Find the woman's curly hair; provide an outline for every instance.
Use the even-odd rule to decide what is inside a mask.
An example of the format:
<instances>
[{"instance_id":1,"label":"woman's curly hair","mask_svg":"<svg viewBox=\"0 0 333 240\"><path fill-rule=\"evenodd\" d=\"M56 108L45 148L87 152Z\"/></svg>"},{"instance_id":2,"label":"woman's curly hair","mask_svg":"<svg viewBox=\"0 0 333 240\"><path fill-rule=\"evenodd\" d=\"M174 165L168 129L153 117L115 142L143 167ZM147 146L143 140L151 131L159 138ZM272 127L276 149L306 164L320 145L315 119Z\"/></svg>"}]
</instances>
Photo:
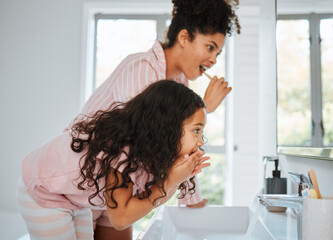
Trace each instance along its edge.
<instances>
[{"instance_id":1,"label":"woman's curly hair","mask_svg":"<svg viewBox=\"0 0 333 240\"><path fill-rule=\"evenodd\" d=\"M233 26L235 24L236 32L240 34L240 24L233 8L238 6L240 0L172 0L173 5L172 20L167 33L167 37L165 45L166 49L172 47L176 41L179 32L185 28L188 32L191 40L193 40L197 32L204 34L210 34L221 33L224 35L231 34L233 30Z\"/></svg>"},{"instance_id":2,"label":"woman's curly hair","mask_svg":"<svg viewBox=\"0 0 333 240\"><path fill-rule=\"evenodd\" d=\"M151 193L150 186L157 185L165 196L164 182L168 175L168 170L179 155L181 148L180 140L183 135L183 122L190 117L199 109L205 107L204 103L200 96L184 85L171 80L162 80L148 86L144 91L125 104L116 103L107 111L99 111L91 117L82 120L72 126L72 138L71 149L76 152L86 151L80 162L81 169L80 174L82 178L78 185L79 189L84 190L88 188L94 189L94 193L89 196L89 202L93 204L91 200L98 196L105 205L105 200L100 193L109 195L113 206L107 203L109 207L116 208L118 205L113 196L114 191L119 188L127 188L131 181L129 175L141 168L152 176L145 185L145 190L143 194L136 193L140 199L148 198ZM125 167L122 173L122 182L115 173L115 183L108 183L108 175L113 173L112 164L117 163L121 154L126 154L126 159L117 164L116 171L123 163ZM180 199L186 193L194 193L194 182L191 178L192 187L186 182L180 185L181 192ZM99 186L101 180L105 180L105 186ZM96 158L102 155L101 159Z\"/></svg>"}]
</instances>

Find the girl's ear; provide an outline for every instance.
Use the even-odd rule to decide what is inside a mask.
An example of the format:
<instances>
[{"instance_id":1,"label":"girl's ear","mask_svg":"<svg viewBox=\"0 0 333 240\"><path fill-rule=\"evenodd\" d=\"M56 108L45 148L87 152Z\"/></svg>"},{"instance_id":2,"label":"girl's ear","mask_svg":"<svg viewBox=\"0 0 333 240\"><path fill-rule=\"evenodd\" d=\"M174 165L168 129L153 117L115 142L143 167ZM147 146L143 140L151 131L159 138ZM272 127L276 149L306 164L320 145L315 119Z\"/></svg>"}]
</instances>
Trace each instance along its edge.
<instances>
[{"instance_id":1,"label":"girl's ear","mask_svg":"<svg viewBox=\"0 0 333 240\"><path fill-rule=\"evenodd\" d=\"M182 29L178 34L177 39L178 39L178 43L179 43L181 47L184 47L186 43L190 41L190 37L188 31L186 29Z\"/></svg>"}]
</instances>

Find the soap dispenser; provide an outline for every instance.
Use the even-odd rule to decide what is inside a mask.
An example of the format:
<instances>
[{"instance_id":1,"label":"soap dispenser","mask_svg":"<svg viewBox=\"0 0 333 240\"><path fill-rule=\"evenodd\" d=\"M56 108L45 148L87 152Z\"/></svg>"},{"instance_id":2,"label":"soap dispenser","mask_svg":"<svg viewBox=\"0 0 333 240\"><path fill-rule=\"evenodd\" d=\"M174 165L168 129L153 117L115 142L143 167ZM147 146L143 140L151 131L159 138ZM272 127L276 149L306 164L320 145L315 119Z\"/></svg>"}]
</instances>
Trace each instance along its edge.
<instances>
[{"instance_id":1,"label":"soap dispenser","mask_svg":"<svg viewBox=\"0 0 333 240\"><path fill-rule=\"evenodd\" d=\"M281 173L278 169L279 160L277 158L273 160L275 163L275 170L272 171L272 177L267 177L265 180L265 189L267 194L286 194L287 192L287 178L281 178ZM274 207L270 206L266 208L269 210L267 211L276 212L285 212L287 208L283 207Z\"/></svg>"}]
</instances>

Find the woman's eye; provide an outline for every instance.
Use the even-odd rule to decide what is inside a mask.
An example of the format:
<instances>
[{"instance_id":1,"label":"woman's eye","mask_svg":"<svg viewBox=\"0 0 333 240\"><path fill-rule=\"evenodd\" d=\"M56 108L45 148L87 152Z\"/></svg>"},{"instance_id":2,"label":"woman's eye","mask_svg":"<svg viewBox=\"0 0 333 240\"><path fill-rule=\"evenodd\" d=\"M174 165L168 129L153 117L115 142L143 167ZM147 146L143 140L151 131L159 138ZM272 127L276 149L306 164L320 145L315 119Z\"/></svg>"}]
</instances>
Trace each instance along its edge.
<instances>
[{"instance_id":1,"label":"woman's eye","mask_svg":"<svg viewBox=\"0 0 333 240\"><path fill-rule=\"evenodd\" d=\"M209 45L208 46L207 45L208 49L210 52L214 50L214 47Z\"/></svg>"},{"instance_id":2,"label":"woman's eye","mask_svg":"<svg viewBox=\"0 0 333 240\"><path fill-rule=\"evenodd\" d=\"M194 129L194 133L199 134L200 133L200 129L196 129L195 131Z\"/></svg>"}]
</instances>

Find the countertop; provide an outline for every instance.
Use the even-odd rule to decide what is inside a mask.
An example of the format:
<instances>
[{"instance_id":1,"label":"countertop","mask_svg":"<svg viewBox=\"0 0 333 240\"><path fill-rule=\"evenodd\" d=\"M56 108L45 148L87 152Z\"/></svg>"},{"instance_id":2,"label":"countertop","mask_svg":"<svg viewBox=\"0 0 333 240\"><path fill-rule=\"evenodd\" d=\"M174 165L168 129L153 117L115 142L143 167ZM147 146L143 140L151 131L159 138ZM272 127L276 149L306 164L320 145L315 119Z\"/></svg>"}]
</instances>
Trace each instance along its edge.
<instances>
[{"instance_id":1,"label":"countertop","mask_svg":"<svg viewBox=\"0 0 333 240\"><path fill-rule=\"evenodd\" d=\"M274 212L270 212L265 209L262 213L260 218L276 240L297 240L297 219L296 215L293 211L292 209L288 208L286 212L282 213Z\"/></svg>"}]
</instances>

